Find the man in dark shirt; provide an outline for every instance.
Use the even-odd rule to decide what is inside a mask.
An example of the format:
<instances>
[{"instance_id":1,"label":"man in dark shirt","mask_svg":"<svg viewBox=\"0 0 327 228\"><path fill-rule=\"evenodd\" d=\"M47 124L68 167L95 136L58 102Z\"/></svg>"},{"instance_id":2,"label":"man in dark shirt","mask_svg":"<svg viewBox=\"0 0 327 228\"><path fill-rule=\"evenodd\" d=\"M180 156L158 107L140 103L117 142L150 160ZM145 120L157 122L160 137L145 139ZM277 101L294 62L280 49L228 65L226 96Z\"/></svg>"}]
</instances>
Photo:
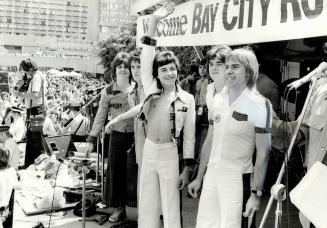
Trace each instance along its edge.
<instances>
[{"instance_id":1,"label":"man in dark shirt","mask_svg":"<svg viewBox=\"0 0 327 228\"><path fill-rule=\"evenodd\" d=\"M198 70L198 66L194 64L192 64L190 68L190 74L180 82L180 87L184 90L188 92L194 96L195 96L196 92L196 83L199 78Z\"/></svg>"}]
</instances>

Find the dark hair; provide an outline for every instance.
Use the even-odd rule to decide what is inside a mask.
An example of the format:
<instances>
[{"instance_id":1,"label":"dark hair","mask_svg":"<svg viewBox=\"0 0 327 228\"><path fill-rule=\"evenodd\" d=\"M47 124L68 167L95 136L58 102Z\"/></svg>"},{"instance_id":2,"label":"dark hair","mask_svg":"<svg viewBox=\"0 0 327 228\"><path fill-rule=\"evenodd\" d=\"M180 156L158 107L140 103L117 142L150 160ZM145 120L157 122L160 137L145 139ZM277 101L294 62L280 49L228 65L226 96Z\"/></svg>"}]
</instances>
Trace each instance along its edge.
<instances>
[{"instance_id":1,"label":"dark hair","mask_svg":"<svg viewBox=\"0 0 327 228\"><path fill-rule=\"evenodd\" d=\"M0 149L0 170L2 170L8 168L8 163L9 153L7 153L7 151L1 148Z\"/></svg>"},{"instance_id":2,"label":"dark hair","mask_svg":"<svg viewBox=\"0 0 327 228\"><path fill-rule=\"evenodd\" d=\"M153 76L157 81L157 82L159 89L163 89L163 88L158 77L158 68L162 66L169 65L167 64L174 63L176 66L178 74L180 71L180 63L178 59L172 51L162 51L156 53L155 56L153 63ZM178 80L178 79L177 77L176 84L177 86Z\"/></svg>"},{"instance_id":3,"label":"dark hair","mask_svg":"<svg viewBox=\"0 0 327 228\"><path fill-rule=\"evenodd\" d=\"M115 81L116 81L117 77L116 72L117 65L118 66L122 64L123 64L130 69L129 58L129 54L125 52L119 52L115 57L112 62L111 65L111 72L112 80ZM130 72L129 81L130 83L132 80L132 76Z\"/></svg>"},{"instance_id":4,"label":"dark hair","mask_svg":"<svg viewBox=\"0 0 327 228\"><path fill-rule=\"evenodd\" d=\"M207 63L211 60L217 57L219 58L221 62L225 62L225 60L226 56L230 53L232 49L229 47L225 45L216 45L218 46L213 46L211 50L207 53L206 57L206 61Z\"/></svg>"},{"instance_id":5,"label":"dark hair","mask_svg":"<svg viewBox=\"0 0 327 228\"><path fill-rule=\"evenodd\" d=\"M30 59L25 59L27 60L24 60L20 63L19 68L22 69L22 70L27 72L31 70L33 71L37 71L38 70L38 66L37 66L36 62Z\"/></svg>"},{"instance_id":6,"label":"dark hair","mask_svg":"<svg viewBox=\"0 0 327 228\"><path fill-rule=\"evenodd\" d=\"M207 62L207 60L205 57L203 60L202 58L198 64L198 66L202 65L200 66L206 66Z\"/></svg>"},{"instance_id":7,"label":"dark hair","mask_svg":"<svg viewBox=\"0 0 327 228\"><path fill-rule=\"evenodd\" d=\"M131 62L134 61L140 63L140 61L141 49L139 48L137 49L136 49L129 53L130 57L129 58L129 65L131 65Z\"/></svg>"},{"instance_id":8,"label":"dark hair","mask_svg":"<svg viewBox=\"0 0 327 228\"><path fill-rule=\"evenodd\" d=\"M193 73L198 74L198 66L194 64L191 64L190 69L190 74L195 74Z\"/></svg>"}]
</instances>

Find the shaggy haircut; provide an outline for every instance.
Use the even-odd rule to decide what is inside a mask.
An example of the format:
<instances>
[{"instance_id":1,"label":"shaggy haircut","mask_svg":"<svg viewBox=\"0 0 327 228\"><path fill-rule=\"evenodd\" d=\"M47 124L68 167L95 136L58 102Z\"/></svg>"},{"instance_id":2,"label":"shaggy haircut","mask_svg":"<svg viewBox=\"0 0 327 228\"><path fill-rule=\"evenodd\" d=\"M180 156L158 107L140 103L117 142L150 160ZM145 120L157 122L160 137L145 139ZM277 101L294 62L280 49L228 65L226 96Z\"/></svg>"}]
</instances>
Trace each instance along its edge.
<instances>
[{"instance_id":1,"label":"shaggy haircut","mask_svg":"<svg viewBox=\"0 0 327 228\"><path fill-rule=\"evenodd\" d=\"M252 50L252 49L248 47L243 47L245 48L239 48L234 50L227 55L226 60L227 61L231 59L235 59L236 60L245 66L246 72L247 87L251 89L255 86L258 76L259 67L258 62L256 56Z\"/></svg>"},{"instance_id":2,"label":"shaggy haircut","mask_svg":"<svg viewBox=\"0 0 327 228\"><path fill-rule=\"evenodd\" d=\"M8 168L8 164L9 154L4 149L0 148L0 170L2 170Z\"/></svg>"},{"instance_id":3,"label":"shaggy haircut","mask_svg":"<svg viewBox=\"0 0 327 228\"><path fill-rule=\"evenodd\" d=\"M38 67L36 63L36 62L30 59L25 59L27 60L24 60L20 63L19 68L20 69L22 69L24 71L29 72L30 70L35 71L39 70L38 69Z\"/></svg>"},{"instance_id":4,"label":"shaggy haircut","mask_svg":"<svg viewBox=\"0 0 327 228\"><path fill-rule=\"evenodd\" d=\"M173 62L176 66L178 74L180 71L180 62L172 51L163 51L161 52L156 53L153 63L153 77L157 80L159 88L162 89L163 89L159 79L158 78L158 68L169 64ZM177 77L176 83L178 83L178 79Z\"/></svg>"},{"instance_id":5,"label":"shaggy haircut","mask_svg":"<svg viewBox=\"0 0 327 228\"><path fill-rule=\"evenodd\" d=\"M119 65L124 64L130 71L129 57L130 57L128 53L124 52L119 52L115 57L112 62L111 65L111 72L112 80L115 81L116 81L117 77L116 73L116 69ZM130 72L129 78L129 82L131 82L133 80L132 77L131 73Z\"/></svg>"}]
</instances>

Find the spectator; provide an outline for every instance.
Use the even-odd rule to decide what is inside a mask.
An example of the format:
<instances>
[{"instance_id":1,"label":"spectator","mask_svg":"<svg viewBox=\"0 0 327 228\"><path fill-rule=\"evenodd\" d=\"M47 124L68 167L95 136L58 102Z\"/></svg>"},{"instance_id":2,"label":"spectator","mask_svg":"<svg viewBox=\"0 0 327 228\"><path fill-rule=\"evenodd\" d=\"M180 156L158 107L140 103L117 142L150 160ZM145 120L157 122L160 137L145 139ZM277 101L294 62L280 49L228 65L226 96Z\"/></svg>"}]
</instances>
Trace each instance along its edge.
<instances>
[{"instance_id":1,"label":"spectator","mask_svg":"<svg viewBox=\"0 0 327 228\"><path fill-rule=\"evenodd\" d=\"M0 143L3 143L6 150L8 150L9 155L8 159L8 163L9 167L12 167L16 169L17 170L18 168L20 156L20 152L18 146L15 141L11 138L11 136L9 132L9 126L0 126Z\"/></svg>"},{"instance_id":2,"label":"spectator","mask_svg":"<svg viewBox=\"0 0 327 228\"><path fill-rule=\"evenodd\" d=\"M196 83L199 78L199 73L197 65L193 64L190 67L190 74L180 82L180 87L184 90L188 92L194 96L195 96L197 91L196 90Z\"/></svg>"}]
</instances>

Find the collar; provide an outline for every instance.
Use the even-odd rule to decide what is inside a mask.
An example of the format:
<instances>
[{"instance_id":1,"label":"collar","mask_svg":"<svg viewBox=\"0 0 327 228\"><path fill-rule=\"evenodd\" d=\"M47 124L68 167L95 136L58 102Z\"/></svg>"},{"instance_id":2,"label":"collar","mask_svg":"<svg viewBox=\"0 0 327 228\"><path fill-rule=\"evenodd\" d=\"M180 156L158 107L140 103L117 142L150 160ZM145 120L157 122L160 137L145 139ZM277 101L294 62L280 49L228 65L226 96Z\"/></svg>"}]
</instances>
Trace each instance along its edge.
<instances>
[{"instance_id":1,"label":"collar","mask_svg":"<svg viewBox=\"0 0 327 228\"><path fill-rule=\"evenodd\" d=\"M247 97L251 94L253 90L247 87L240 93L240 94L237 98L230 106L231 106L237 103L241 100L244 99L245 95ZM220 93L224 98L225 99L229 99L229 95L230 89L225 85L221 91Z\"/></svg>"},{"instance_id":2,"label":"collar","mask_svg":"<svg viewBox=\"0 0 327 228\"><path fill-rule=\"evenodd\" d=\"M115 91L120 91L120 89L119 89L117 84L115 81L112 85L112 90Z\"/></svg>"},{"instance_id":3,"label":"collar","mask_svg":"<svg viewBox=\"0 0 327 228\"><path fill-rule=\"evenodd\" d=\"M174 101L173 99L173 103L174 102L177 100L181 101L182 103L186 104L187 102L186 92L185 91L181 89L179 85L176 86ZM150 101L154 98L158 98L159 97L163 94L163 90L161 90L157 89L157 90L148 95L145 99L140 112L143 112L144 106L144 105Z\"/></svg>"},{"instance_id":4,"label":"collar","mask_svg":"<svg viewBox=\"0 0 327 228\"><path fill-rule=\"evenodd\" d=\"M175 93L175 97L174 101L179 100L183 103L185 103L183 104L187 103L186 92L183 90L181 88L178 84L176 87Z\"/></svg>"},{"instance_id":5,"label":"collar","mask_svg":"<svg viewBox=\"0 0 327 228\"><path fill-rule=\"evenodd\" d=\"M107 94L111 94L113 93L114 95L122 92L119 88L116 82L113 82L106 87Z\"/></svg>"},{"instance_id":6,"label":"collar","mask_svg":"<svg viewBox=\"0 0 327 228\"><path fill-rule=\"evenodd\" d=\"M138 88L139 88L137 83L133 81L132 80L131 84L127 89L127 94L130 95L136 92Z\"/></svg>"}]
</instances>

